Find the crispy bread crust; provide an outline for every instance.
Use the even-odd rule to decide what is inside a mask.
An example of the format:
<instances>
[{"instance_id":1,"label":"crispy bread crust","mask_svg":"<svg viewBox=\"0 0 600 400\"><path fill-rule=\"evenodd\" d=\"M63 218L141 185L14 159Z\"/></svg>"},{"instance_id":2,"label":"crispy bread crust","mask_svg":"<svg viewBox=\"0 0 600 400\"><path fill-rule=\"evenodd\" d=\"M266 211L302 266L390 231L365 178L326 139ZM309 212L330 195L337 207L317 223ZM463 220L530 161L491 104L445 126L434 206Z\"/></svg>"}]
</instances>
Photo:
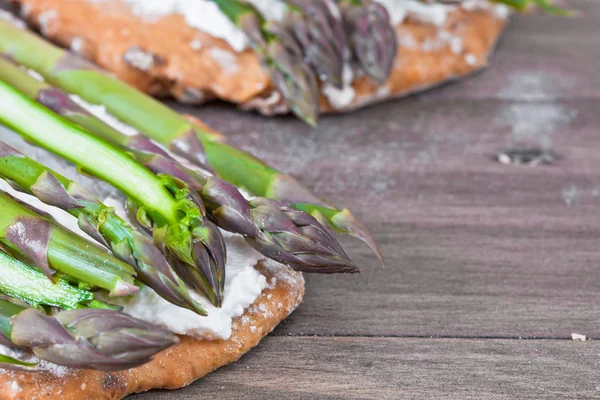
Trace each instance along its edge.
<instances>
[{"instance_id":1,"label":"crispy bread crust","mask_svg":"<svg viewBox=\"0 0 600 400\"><path fill-rule=\"evenodd\" d=\"M220 367L235 361L256 345L299 305L304 293L304 280L301 274L276 263L259 264L256 268L266 276L270 285L245 312L242 316L234 320L232 336L227 340L199 340L183 336L178 344L160 353L148 364L127 371L112 373L90 370L73 370L65 369L59 374L50 371L44 372L14 372L0 369L0 400L51 399L71 400L94 399L120 399L128 394L160 388L169 389L176 389L187 385Z\"/></svg>"},{"instance_id":2,"label":"crispy bread crust","mask_svg":"<svg viewBox=\"0 0 600 400\"><path fill-rule=\"evenodd\" d=\"M28 21L45 35L64 46L72 49L116 74L120 78L155 96L172 95L182 102L199 104L214 98L236 103L246 109L255 109L267 115L288 112L287 107L273 87L253 50L237 53L225 42L187 25L181 15L170 15L153 21L143 20L132 13L129 7L117 0L98 2L82 0L11 0L21 4ZM507 21L486 10L466 10L458 7L449 16L443 29L409 18L396 27L400 46L391 76L385 86L379 86L366 77L359 77L353 83L355 94L352 103L335 110L324 95L321 99L321 111L326 112L348 111L376 102L413 93L466 75L487 65L489 56ZM131 60L142 55L146 56L144 61L133 67ZM446 38L439 36L442 30Z\"/></svg>"}]
</instances>

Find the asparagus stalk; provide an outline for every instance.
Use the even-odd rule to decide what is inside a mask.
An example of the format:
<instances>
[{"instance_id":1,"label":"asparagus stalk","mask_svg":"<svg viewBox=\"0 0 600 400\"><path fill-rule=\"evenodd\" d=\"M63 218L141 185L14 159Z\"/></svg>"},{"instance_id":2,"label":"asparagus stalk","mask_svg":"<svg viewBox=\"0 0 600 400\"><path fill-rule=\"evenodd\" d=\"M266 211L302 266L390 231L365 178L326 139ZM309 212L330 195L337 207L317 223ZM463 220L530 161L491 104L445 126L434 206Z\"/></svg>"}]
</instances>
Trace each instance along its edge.
<instances>
[{"instance_id":1,"label":"asparagus stalk","mask_svg":"<svg viewBox=\"0 0 600 400\"><path fill-rule=\"evenodd\" d=\"M513 8L518 11L523 12L533 7L537 7L542 11L552 15L568 16L574 13L570 10L566 9L553 5L553 0L491 0L497 3L505 4Z\"/></svg>"},{"instance_id":2,"label":"asparagus stalk","mask_svg":"<svg viewBox=\"0 0 600 400\"><path fill-rule=\"evenodd\" d=\"M116 215L113 209L106 206L91 196L75 182L70 180L20 153L15 149L0 141L0 178L7 180L21 189L37 197L45 203L65 210L77 218L81 229L110 248L117 257L133 266L137 274L137 279L154 289L162 297L174 304L185 307L202 315L207 314L200 304L192 298L184 283L167 262L164 256L154 245L148 236L135 230L126 222Z\"/></svg>"},{"instance_id":3,"label":"asparagus stalk","mask_svg":"<svg viewBox=\"0 0 600 400\"><path fill-rule=\"evenodd\" d=\"M44 274L37 269L31 267L11 257L0 250L0 292L23 301L34 307L41 305L53 306L65 309L72 309L87 305L94 300L93 292L82 290L71 285L64 279L56 279L55 283L48 280Z\"/></svg>"},{"instance_id":4,"label":"asparagus stalk","mask_svg":"<svg viewBox=\"0 0 600 400\"><path fill-rule=\"evenodd\" d=\"M343 88L343 70L348 51L348 46L341 19L334 15L340 13L337 4L330 0L284 0L288 6L285 22L286 27L291 31L302 47L306 62L314 69L321 80L330 83L337 88Z\"/></svg>"},{"instance_id":5,"label":"asparagus stalk","mask_svg":"<svg viewBox=\"0 0 600 400\"><path fill-rule=\"evenodd\" d=\"M252 5L238 0L212 0L228 18L249 37L255 50L260 56L271 74L271 79L286 100L291 110L300 118L312 126L316 125L318 115L319 99L319 93L316 80L312 71L305 62L302 50L294 38L280 25L273 21L266 21Z\"/></svg>"},{"instance_id":6,"label":"asparagus stalk","mask_svg":"<svg viewBox=\"0 0 600 400\"><path fill-rule=\"evenodd\" d=\"M224 284L225 247L223 239L217 227L202 218L202 213L189 190L169 177L157 177L125 153L96 138L55 116L52 112L32 101L0 80L0 121L15 129L25 138L53 152L74 163L87 172L112 184L132 198L138 220L145 228L153 231L155 243L161 248L184 282L205 294L214 305L221 306Z\"/></svg>"},{"instance_id":7,"label":"asparagus stalk","mask_svg":"<svg viewBox=\"0 0 600 400\"><path fill-rule=\"evenodd\" d=\"M0 368L12 370L17 371L36 371L37 362L31 363L22 361L6 355L0 354Z\"/></svg>"},{"instance_id":8,"label":"asparagus stalk","mask_svg":"<svg viewBox=\"0 0 600 400\"><path fill-rule=\"evenodd\" d=\"M92 64L52 45L38 36L0 20L0 53L8 54L17 62L40 73L46 80L68 92L76 94L91 103L104 105L111 114L183 157L256 196L272 198L291 204L294 208L312 215L322 223L326 221L336 231L349 234L366 242L383 262L381 253L371 234L352 214L349 209L339 209L320 199L295 179L276 170L251 155L219 141L220 137L190 122L166 106L120 81L102 72ZM245 13L247 18L239 21L250 25L257 17Z\"/></svg>"},{"instance_id":9,"label":"asparagus stalk","mask_svg":"<svg viewBox=\"0 0 600 400\"><path fill-rule=\"evenodd\" d=\"M289 208L280 203L258 198L249 203L234 186L220 179L198 171L192 171L179 163L141 134L128 136L103 122L72 100L67 93L36 80L8 61L0 59L0 78L17 88L23 93L99 137L120 147L156 174L170 175L194 188L206 203L211 216L221 228L244 235L252 246L267 256L298 270L326 273L343 272L356 272L357 270L337 242L316 219L308 215ZM50 172L38 163L22 156L0 164L0 175L11 180L27 190L46 174L57 176L62 186L52 190L51 203L55 197L71 199L69 193L56 196L56 192L64 193L66 188L74 185L54 172ZM69 212L82 213L81 207L73 207ZM95 223L92 227L91 233L96 234ZM2 149L2 142L0 142L0 156ZM65 208L61 203L55 205Z\"/></svg>"},{"instance_id":10,"label":"asparagus stalk","mask_svg":"<svg viewBox=\"0 0 600 400\"><path fill-rule=\"evenodd\" d=\"M386 8L375 0L341 0L340 4L347 33L354 57L366 74L379 84L384 84L390 75L397 52L397 42L395 30Z\"/></svg>"},{"instance_id":11,"label":"asparagus stalk","mask_svg":"<svg viewBox=\"0 0 600 400\"><path fill-rule=\"evenodd\" d=\"M73 368L97 369L110 372L133 368L151 360L153 355L178 342L177 337L170 332L120 312L97 309L79 309L59 312L51 316L32 308L27 308L6 300L0 300L0 332L13 343L18 346L30 348L38 358L57 364Z\"/></svg>"},{"instance_id":12,"label":"asparagus stalk","mask_svg":"<svg viewBox=\"0 0 600 400\"><path fill-rule=\"evenodd\" d=\"M0 242L9 249L11 253L30 261L44 273L50 280L54 280L50 268L59 271L80 281L107 290L114 296L121 296L135 293L138 289L133 283L134 270L127 264L111 256L105 251L82 238L40 216L36 212L14 200L8 195L0 192Z\"/></svg>"},{"instance_id":13,"label":"asparagus stalk","mask_svg":"<svg viewBox=\"0 0 600 400\"><path fill-rule=\"evenodd\" d=\"M542 11L552 15L567 16L577 14L571 10L556 6L554 4L554 0L488 0L495 3L507 5L517 11L524 12L536 7ZM460 4L466 0L421 0L422 2L430 4L436 3L449 4Z\"/></svg>"}]
</instances>

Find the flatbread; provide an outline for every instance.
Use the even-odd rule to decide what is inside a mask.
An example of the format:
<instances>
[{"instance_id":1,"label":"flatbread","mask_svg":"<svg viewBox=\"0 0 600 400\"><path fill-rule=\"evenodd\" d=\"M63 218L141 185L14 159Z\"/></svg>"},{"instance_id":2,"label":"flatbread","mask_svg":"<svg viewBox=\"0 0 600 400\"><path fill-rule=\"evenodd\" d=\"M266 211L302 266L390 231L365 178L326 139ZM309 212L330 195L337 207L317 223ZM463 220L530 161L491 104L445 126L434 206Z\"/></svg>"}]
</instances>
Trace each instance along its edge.
<instances>
[{"instance_id":1,"label":"flatbread","mask_svg":"<svg viewBox=\"0 0 600 400\"><path fill-rule=\"evenodd\" d=\"M179 343L160 353L150 362L142 366L122 372L110 373L93 370L77 370L44 364L45 372L17 372L0 369L0 400L9 400L57 399L66 400L101 399L120 399L128 394L155 389L174 389L183 387L224 365L234 362L256 345L299 305L304 293L304 281L302 274L277 263L267 262L255 266L267 279L269 286L245 312L242 316L234 320L232 336L227 340L200 340L181 335Z\"/></svg>"},{"instance_id":2,"label":"flatbread","mask_svg":"<svg viewBox=\"0 0 600 400\"><path fill-rule=\"evenodd\" d=\"M129 6L117 0L94 1L82 0L11 0L22 5L22 11L28 22L54 41L77 52L115 74L121 79L154 96L172 96L184 103L201 104L209 100L217 98L234 103L245 109L255 109L264 114L270 115L289 112L279 93L275 91L255 52L250 49L237 53L224 41L187 25L183 16L175 14L151 20L141 18L133 14ZM321 96L320 110L326 113L348 111L370 104L420 91L466 75L487 65L490 54L506 24L506 16L495 13L493 7L468 9L457 7L448 17L443 27L409 18L396 27L399 43L399 50L390 78L385 85L379 86L367 77L359 77L353 81L354 96L351 102L334 108L325 95Z\"/></svg>"}]
</instances>

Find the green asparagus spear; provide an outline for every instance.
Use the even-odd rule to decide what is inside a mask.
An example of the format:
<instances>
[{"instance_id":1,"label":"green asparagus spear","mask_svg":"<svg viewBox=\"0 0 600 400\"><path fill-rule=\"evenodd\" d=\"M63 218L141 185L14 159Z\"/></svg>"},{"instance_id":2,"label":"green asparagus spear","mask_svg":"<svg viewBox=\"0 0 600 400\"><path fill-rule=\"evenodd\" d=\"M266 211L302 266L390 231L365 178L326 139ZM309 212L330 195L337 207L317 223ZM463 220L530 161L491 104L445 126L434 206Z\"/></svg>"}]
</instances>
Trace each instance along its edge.
<instances>
[{"instance_id":1,"label":"green asparagus spear","mask_svg":"<svg viewBox=\"0 0 600 400\"><path fill-rule=\"evenodd\" d=\"M375 0L341 0L339 4L342 11L344 23L354 58L369 77L379 84L384 84L389 77L397 54L397 42L395 30L386 8Z\"/></svg>"},{"instance_id":2,"label":"green asparagus spear","mask_svg":"<svg viewBox=\"0 0 600 400\"><path fill-rule=\"evenodd\" d=\"M0 20L0 52L9 55L17 62L40 73L48 81L66 91L76 94L91 103L104 105L109 112L124 122L133 126L179 155L204 168L256 196L273 198L292 205L296 209L309 213L321 221L327 221L332 228L341 233L347 233L365 241L382 260L381 253L369 231L357 220L348 209L338 209L319 198L293 178L274 169L251 155L219 141L220 137L190 122L169 108L122 82L102 72L92 64L52 45L38 36Z\"/></svg>"},{"instance_id":3,"label":"green asparagus spear","mask_svg":"<svg viewBox=\"0 0 600 400\"><path fill-rule=\"evenodd\" d=\"M19 299L35 307L39 305L55 306L65 309L73 309L90 302L94 299L93 293L76 288L63 279L55 279L55 283L51 282L43 273L11 257L0 250L0 291L6 295Z\"/></svg>"},{"instance_id":4,"label":"green asparagus spear","mask_svg":"<svg viewBox=\"0 0 600 400\"><path fill-rule=\"evenodd\" d=\"M203 292L215 305L221 306L224 284L225 246L219 229L210 222L202 219L202 212L197 205L200 200L184 186L168 177L158 177L133 160L130 156L58 117L44 107L30 100L0 80L0 121L13 128L25 138L65 158L92 175L109 182L132 198L131 206L135 206L138 220L145 228L153 231L154 240L168 257L168 261L175 267L182 280L194 288Z\"/></svg>"},{"instance_id":5,"label":"green asparagus spear","mask_svg":"<svg viewBox=\"0 0 600 400\"><path fill-rule=\"evenodd\" d=\"M153 355L178 342L177 336L168 331L120 312L98 309L79 309L59 312L51 316L32 308L27 308L8 300L0 300L0 333L14 345L31 349L35 355L41 359L72 368L95 369L111 372L133 368L151 360Z\"/></svg>"},{"instance_id":6,"label":"green asparagus spear","mask_svg":"<svg viewBox=\"0 0 600 400\"><path fill-rule=\"evenodd\" d=\"M20 371L37 371L36 367L39 363L36 362L32 363L22 361L6 355L0 354L0 368L5 369Z\"/></svg>"},{"instance_id":7,"label":"green asparagus spear","mask_svg":"<svg viewBox=\"0 0 600 400\"><path fill-rule=\"evenodd\" d=\"M553 5L553 0L492 0L493 2L504 4L521 12L526 11L530 8L535 7L539 8L542 11L552 15L568 16L574 13L570 10L566 9Z\"/></svg>"},{"instance_id":8,"label":"green asparagus spear","mask_svg":"<svg viewBox=\"0 0 600 400\"><path fill-rule=\"evenodd\" d=\"M524 12L534 8L537 8L542 11L551 15L568 16L578 14L572 10L571 10L556 6L553 0L489 0L492 2L506 5L515 10L520 12ZM421 2L431 4L435 3L450 4L460 4L466 0L421 0Z\"/></svg>"},{"instance_id":9,"label":"green asparagus spear","mask_svg":"<svg viewBox=\"0 0 600 400\"><path fill-rule=\"evenodd\" d=\"M321 81L327 82L340 89L344 86L343 77L343 69L349 52L348 45L341 19L334 15L340 13L337 4L331 0L283 0L287 5L287 9L284 24L293 34L295 38L301 46L306 61L316 72Z\"/></svg>"},{"instance_id":10,"label":"green asparagus spear","mask_svg":"<svg viewBox=\"0 0 600 400\"><path fill-rule=\"evenodd\" d=\"M15 149L0 141L0 177L9 181L23 190L37 197L45 203L65 210L77 218L81 229L109 247L117 257L133 266L137 273L137 279L154 289L161 296L174 304L188 308L202 315L207 314L199 303L192 298L187 288L148 236L133 229L130 225L115 214L112 208L106 206L88 194L79 185L20 153Z\"/></svg>"},{"instance_id":11,"label":"green asparagus spear","mask_svg":"<svg viewBox=\"0 0 600 400\"><path fill-rule=\"evenodd\" d=\"M82 282L108 290L113 296L120 296L135 293L138 289L133 283L134 270L127 264L111 256L107 252L76 235L42 217L27 206L21 204L5 193L0 193L0 242L8 248L10 252L30 261L44 272L47 277L53 280L50 268L64 273Z\"/></svg>"}]
</instances>

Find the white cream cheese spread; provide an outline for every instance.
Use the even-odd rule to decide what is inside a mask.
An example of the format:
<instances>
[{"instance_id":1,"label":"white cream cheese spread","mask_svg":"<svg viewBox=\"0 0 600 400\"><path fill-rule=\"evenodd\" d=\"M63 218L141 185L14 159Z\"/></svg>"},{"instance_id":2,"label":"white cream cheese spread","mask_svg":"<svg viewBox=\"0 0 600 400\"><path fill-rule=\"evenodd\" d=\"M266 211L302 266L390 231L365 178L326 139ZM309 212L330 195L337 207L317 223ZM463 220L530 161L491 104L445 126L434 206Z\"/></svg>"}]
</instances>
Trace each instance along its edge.
<instances>
[{"instance_id":1,"label":"white cream cheese spread","mask_svg":"<svg viewBox=\"0 0 600 400\"><path fill-rule=\"evenodd\" d=\"M234 50L239 52L245 49L248 45L248 41L245 35L221 12L216 4L207 0L120 0L124 3L128 4L134 14L148 20L158 19L164 16L174 14L178 14L182 15L189 26L196 28L213 36L227 41ZM99 3L107 0L90 0Z\"/></svg>"},{"instance_id":2,"label":"white cream cheese spread","mask_svg":"<svg viewBox=\"0 0 600 400\"><path fill-rule=\"evenodd\" d=\"M208 316L201 316L189 310L175 305L165 300L148 287L144 286L135 295L124 298L113 298L109 299L111 303L123 306L123 312L151 323L165 327L178 334L214 339L228 339L232 332L232 319L241 316L246 308L251 305L268 285L266 278L253 267L264 257L246 244L242 236L222 231L227 247L227 258L225 280L224 300L221 308L214 307L207 298L194 292L193 296L198 301L208 313Z\"/></svg>"},{"instance_id":3,"label":"white cream cheese spread","mask_svg":"<svg viewBox=\"0 0 600 400\"><path fill-rule=\"evenodd\" d=\"M336 109L341 109L350 106L355 97L356 93L352 85L354 77L353 74L352 69L348 63L346 63L342 74L343 82L343 87L339 89L329 83L325 83L322 90L324 95L328 100L332 107Z\"/></svg>"}]
</instances>

